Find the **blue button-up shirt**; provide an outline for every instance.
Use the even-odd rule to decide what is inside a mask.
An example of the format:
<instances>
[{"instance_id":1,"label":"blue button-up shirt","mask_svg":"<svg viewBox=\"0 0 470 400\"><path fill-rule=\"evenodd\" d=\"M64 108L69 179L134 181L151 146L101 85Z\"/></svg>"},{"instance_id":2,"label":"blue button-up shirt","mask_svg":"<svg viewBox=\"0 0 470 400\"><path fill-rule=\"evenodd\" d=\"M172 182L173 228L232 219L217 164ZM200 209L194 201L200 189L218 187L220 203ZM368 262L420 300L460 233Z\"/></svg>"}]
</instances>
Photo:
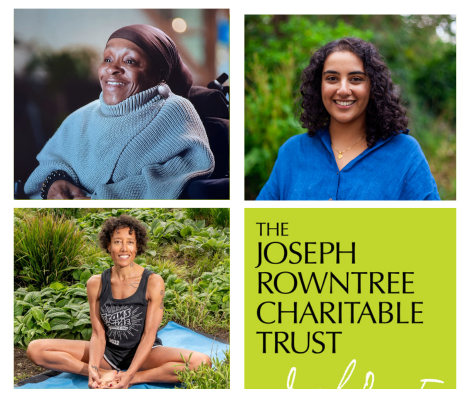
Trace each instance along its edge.
<instances>
[{"instance_id":1,"label":"blue button-up shirt","mask_svg":"<svg viewBox=\"0 0 470 400\"><path fill-rule=\"evenodd\" d=\"M270 177L256 200L440 200L436 184L424 155L417 141L407 134L394 135L384 140L380 139L372 148L368 148L350 162L340 171L336 163L328 129L323 129L313 137L303 134L292 137L280 148L277 160Z\"/></svg>"}]
</instances>

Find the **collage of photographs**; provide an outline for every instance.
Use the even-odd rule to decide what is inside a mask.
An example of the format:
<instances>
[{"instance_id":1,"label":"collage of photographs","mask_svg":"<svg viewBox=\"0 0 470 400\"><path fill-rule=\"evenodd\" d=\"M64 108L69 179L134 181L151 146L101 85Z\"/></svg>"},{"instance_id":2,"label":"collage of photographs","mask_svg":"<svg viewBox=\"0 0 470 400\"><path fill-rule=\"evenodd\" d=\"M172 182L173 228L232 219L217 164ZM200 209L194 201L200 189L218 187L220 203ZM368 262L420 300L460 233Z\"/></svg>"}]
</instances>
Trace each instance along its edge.
<instances>
[{"instance_id":1,"label":"collage of photographs","mask_svg":"<svg viewBox=\"0 0 470 400\"><path fill-rule=\"evenodd\" d=\"M470 392L464 385L470 369L464 362L470 351L464 338L470 331L465 315L469 300L463 258L457 257L457 237L463 246L465 214L457 199L457 91L456 14L346 13L311 13L243 11L242 5L219 8L126 8L36 8L15 3L11 9L14 59L12 147L14 198L4 210L8 219L13 212L13 292L4 296L13 303L14 389L229 389L243 395L245 389L452 389L444 398L464 399ZM459 185L460 204L466 199ZM395 392L381 392L386 399Z\"/></svg>"}]
</instances>

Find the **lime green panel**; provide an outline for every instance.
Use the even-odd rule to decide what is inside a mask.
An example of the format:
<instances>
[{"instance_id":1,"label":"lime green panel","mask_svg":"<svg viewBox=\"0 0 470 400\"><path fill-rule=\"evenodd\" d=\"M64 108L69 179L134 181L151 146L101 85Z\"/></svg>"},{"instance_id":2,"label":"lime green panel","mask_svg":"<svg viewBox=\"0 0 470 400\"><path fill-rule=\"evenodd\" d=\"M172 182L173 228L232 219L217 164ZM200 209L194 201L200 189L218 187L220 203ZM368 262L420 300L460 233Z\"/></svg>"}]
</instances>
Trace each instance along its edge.
<instances>
[{"instance_id":1,"label":"lime green panel","mask_svg":"<svg viewBox=\"0 0 470 400\"><path fill-rule=\"evenodd\" d=\"M245 209L245 388L287 388L287 379L291 369L295 367L295 380L290 383L294 388L335 389L343 382L343 389L363 389L369 372L368 389L373 379L373 389L421 389L423 378L443 381L426 383L425 389L456 389L456 209Z\"/></svg>"}]
</instances>

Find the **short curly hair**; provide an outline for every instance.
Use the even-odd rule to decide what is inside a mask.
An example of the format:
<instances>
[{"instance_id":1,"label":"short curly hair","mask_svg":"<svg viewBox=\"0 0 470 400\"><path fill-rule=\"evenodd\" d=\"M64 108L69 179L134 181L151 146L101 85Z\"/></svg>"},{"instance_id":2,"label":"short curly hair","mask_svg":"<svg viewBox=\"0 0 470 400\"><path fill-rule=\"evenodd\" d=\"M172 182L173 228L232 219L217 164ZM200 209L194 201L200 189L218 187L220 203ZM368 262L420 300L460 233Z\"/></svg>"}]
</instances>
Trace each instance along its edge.
<instances>
[{"instance_id":1,"label":"short curly hair","mask_svg":"<svg viewBox=\"0 0 470 400\"><path fill-rule=\"evenodd\" d=\"M325 127L330 122L330 116L323 103L321 90L323 69L326 58L332 53L337 51L344 52L350 51L362 60L365 72L369 79L371 84L369 101L366 108L366 137L369 148L373 146L380 138L385 139L394 134L398 134L405 130L409 122L399 94L395 91L390 72L383 58L374 45L359 38L343 38L327 44L316 51L312 56L308 65L304 70L301 77L300 96L297 100L298 112L302 126L307 129L310 136L314 135L317 131Z\"/></svg>"},{"instance_id":2,"label":"short curly hair","mask_svg":"<svg viewBox=\"0 0 470 400\"><path fill-rule=\"evenodd\" d=\"M99 239L100 247L108 253L108 246L111 242L111 238L114 232L122 228L130 228L130 233L135 232L137 247L137 255L143 254L146 250L148 238L146 229L140 221L135 218L125 214L123 214L117 218L113 217L110 218L105 221L99 235Z\"/></svg>"}]
</instances>

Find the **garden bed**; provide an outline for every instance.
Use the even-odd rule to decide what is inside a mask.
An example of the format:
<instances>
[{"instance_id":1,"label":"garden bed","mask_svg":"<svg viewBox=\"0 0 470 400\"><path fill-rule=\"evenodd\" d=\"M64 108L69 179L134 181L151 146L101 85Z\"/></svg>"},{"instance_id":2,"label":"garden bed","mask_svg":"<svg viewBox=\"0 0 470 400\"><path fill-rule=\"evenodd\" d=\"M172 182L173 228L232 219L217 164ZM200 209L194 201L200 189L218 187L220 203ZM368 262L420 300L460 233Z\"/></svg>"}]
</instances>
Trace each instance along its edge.
<instances>
[{"instance_id":1,"label":"garden bed","mask_svg":"<svg viewBox=\"0 0 470 400\"><path fill-rule=\"evenodd\" d=\"M134 262L162 276L165 282L165 309L162 326L171 321L210 335L225 342L229 342L230 330L230 271L229 250L230 249L229 209L15 209L15 281L14 306L15 382L46 371L27 360L25 349L32 340L43 338L59 338L79 340L90 340L91 327L86 289L86 283L92 275L100 274L113 265L110 256L100 250L97 244L97 237L103 223L109 217L128 214L140 220L147 229L149 238L148 250Z\"/></svg>"},{"instance_id":2,"label":"garden bed","mask_svg":"<svg viewBox=\"0 0 470 400\"><path fill-rule=\"evenodd\" d=\"M14 382L15 384L29 377L34 376L43 372L47 371L47 370L34 364L27 358L25 350L16 346L14 348Z\"/></svg>"}]
</instances>

